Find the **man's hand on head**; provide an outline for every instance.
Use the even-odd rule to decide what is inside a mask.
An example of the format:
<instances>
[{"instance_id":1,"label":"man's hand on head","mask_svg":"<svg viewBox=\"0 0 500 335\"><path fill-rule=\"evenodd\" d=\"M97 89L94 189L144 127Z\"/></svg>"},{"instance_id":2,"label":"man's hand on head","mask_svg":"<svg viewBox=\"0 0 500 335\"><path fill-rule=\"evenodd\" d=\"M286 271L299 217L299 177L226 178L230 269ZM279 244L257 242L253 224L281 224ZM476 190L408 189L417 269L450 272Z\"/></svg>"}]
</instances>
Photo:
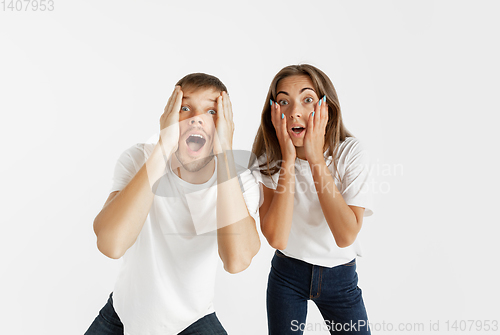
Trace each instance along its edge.
<instances>
[{"instance_id":1,"label":"man's hand on head","mask_svg":"<svg viewBox=\"0 0 500 335\"><path fill-rule=\"evenodd\" d=\"M165 148L170 146L174 147L172 152L175 152L177 149L179 138L179 114L182 103L183 93L181 87L177 85L174 90L167 103L161 116L159 121L160 125L160 138L159 140L163 150L163 153L167 155L171 152L165 152Z\"/></svg>"},{"instance_id":2,"label":"man's hand on head","mask_svg":"<svg viewBox=\"0 0 500 335\"><path fill-rule=\"evenodd\" d=\"M214 153L217 154L223 153L225 151L232 150L232 143L234 131L234 126L232 108L231 102L228 94L223 90L217 100L217 105L216 136L217 134L214 144Z\"/></svg>"}]
</instances>

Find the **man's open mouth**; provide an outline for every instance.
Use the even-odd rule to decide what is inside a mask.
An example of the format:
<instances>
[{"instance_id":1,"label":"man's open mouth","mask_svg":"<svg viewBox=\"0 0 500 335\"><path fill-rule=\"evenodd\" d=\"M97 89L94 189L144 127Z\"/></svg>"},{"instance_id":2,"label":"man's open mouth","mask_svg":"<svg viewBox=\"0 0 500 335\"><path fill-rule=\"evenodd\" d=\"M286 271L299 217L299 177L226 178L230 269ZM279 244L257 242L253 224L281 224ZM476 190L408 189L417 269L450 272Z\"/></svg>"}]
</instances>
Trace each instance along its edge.
<instances>
[{"instance_id":1,"label":"man's open mouth","mask_svg":"<svg viewBox=\"0 0 500 335\"><path fill-rule=\"evenodd\" d=\"M188 147L191 151L196 152L200 150L205 144L206 140L202 135L198 134L192 134L186 139L186 143Z\"/></svg>"}]
</instances>

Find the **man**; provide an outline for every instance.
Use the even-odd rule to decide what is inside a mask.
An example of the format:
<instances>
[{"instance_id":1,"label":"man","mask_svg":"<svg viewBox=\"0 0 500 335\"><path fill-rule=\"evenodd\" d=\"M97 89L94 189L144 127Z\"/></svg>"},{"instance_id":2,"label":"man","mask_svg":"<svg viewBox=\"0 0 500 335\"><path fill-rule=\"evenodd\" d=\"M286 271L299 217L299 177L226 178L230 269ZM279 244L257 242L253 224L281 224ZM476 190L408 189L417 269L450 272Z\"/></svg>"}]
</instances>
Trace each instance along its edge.
<instances>
[{"instance_id":1,"label":"man","mask_svg":"<svg viewBox=\"0 0 500 335\"><path fill-rule=\"evenodd\" d=\"M218 253L226 271L236 273L246 269L261 246L255 223L261 190L249 170L237 171L231 149L234 129L231 105L226 87L215 77L200 73L187 75L179 81L160 119L160 138L157 144L138 144L125 151L119 159L115 169L114 180L110 195L94 222L98 249L106 256L116 259L123 257L124 262L113 292L86 334L128 334L133 335L152 334L227 334L214 313L213 303L217 258Z\"/></svg>"}]
</instances>

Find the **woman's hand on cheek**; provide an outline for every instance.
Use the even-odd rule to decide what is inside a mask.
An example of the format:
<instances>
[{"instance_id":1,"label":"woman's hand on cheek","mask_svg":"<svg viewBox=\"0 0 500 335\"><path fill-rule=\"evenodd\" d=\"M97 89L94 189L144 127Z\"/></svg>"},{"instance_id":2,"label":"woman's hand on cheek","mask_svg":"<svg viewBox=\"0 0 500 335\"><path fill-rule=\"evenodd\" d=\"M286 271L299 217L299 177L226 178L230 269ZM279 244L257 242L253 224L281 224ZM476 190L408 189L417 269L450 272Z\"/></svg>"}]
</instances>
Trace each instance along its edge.
<instances>
[{"instance_id":1,"label":"woman's hand on cheek","mask_svg":"<svg viewBox=\"0 0 500 335\"><path fill-rule=\"evenodd\" d=\"M307 127L304 139L304 147L306 158L309 163L319 163L324 161L324 154L325 132L328 119L328 106L326 102L326 97L323 97L316 105L314 111L309 115Z\"/></svg>"},{"instance_id":2,"label":"woman's hand on cheek","mask_svg":"<svg viewBox=\"0 0 500 335\"><path fill-rule=\"evenodd\" d=\"M283 160L295 161L296 155L296 150L294 145L287 130L287 124L286 119L280 110L280 105L276 102L270 100L271 108L271 116L273 125L276 131L276 133L280 146Z\"/></svg>"}]
</instances>

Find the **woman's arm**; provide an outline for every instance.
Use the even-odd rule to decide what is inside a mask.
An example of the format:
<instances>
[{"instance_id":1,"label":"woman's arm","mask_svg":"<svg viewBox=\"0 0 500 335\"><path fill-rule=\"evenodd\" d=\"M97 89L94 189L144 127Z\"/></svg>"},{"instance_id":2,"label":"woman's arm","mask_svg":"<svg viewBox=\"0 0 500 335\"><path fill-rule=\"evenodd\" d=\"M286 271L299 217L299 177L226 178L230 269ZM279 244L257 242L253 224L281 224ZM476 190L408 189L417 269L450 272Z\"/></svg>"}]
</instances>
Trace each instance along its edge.
<instances>
[{"instance_id":1,"label":"woman's arm","mask_svg":"<svg viewBox=\"0 0 500 335\"><path fill-rule=\"evenodd\" d=\"M295 179L295 162L283 161L276 191L263 186L264 192L264 201L260 208L261 228L262 232L272 247L281 250L286 248L291 227L294 205Z\"/></svg>"},{"instance_id":2,"label":"woman's arm","mask_svg":"<svg viewBox=\"0 0 500 335\"><path fill-rule=\"evenodd\" d=\"M315 184L316 190L322 210L326 220L338 246L342 248L351 245L355 240L361 228L363 219L364 208L355 206L348 206L336 186L333 178L324 160L317 162L309 162Z\"/></svg>"},{"instance_id":3,"label":"woman's arm","mask_svg":"<svg viewBox=\"0 0 500 335\"><path fill-rule=\"evenodd\" d=\"M325 129L328 121L328 105L324 96L315 107L315 112L309 115L307 130L304 141L304 147L307 160L310 166L316 190L323 213L338 246L342 248L351 245L354 241L361 228L364 208L353 206L348 206L336 186L333 178L326 164L323 152L324 148ZM321 107L321 101L325 102Z\"/></svg>"},{"instance_id":4,"label":"woman's arm","mask_svg":"<svg viewBox=\"0 0 500 335\"><path fill-rule=\"evenodd\" d=\"M272 190L264 186L264 201L260 209L261 229L269 244L274 248L281 250L285 249L287 245L292 222L295 186L295 169L296 149L288 133L286 126L286 120L281 112L280 105L276 102L270 101L272 107L271 114L272 121L280 146L282 157L281 168L278 183L276 190Z\"/></svg>"}]
</instances>

